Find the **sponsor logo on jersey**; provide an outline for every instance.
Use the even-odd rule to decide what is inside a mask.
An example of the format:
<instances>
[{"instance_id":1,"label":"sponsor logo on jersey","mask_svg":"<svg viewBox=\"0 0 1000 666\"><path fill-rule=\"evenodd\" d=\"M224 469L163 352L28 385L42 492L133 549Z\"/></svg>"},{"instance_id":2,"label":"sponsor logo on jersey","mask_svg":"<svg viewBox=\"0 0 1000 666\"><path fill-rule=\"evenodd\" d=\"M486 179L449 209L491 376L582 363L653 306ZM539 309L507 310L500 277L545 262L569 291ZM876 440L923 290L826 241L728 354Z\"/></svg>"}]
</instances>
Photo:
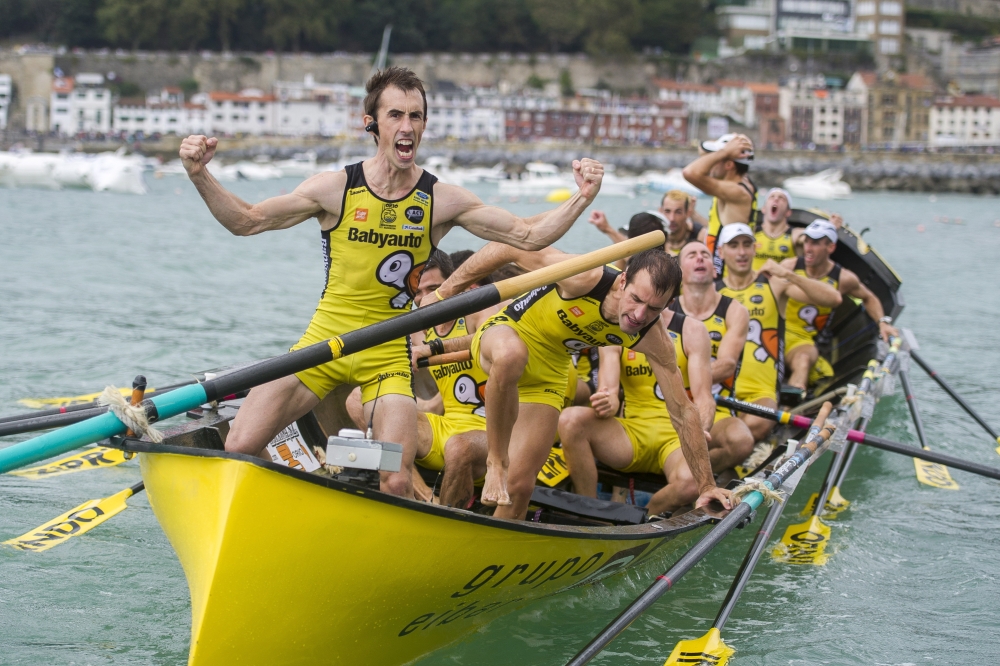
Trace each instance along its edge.
<instances>
[{"instance_id":1,"label":"sponsor logo on jersey","mask_svg":"<svg viewBox=\"0 0 1000 666\"><path fill-rule=\"evenodd\" d=\"M627 360L632 361L636 359L636 352L633 350L628 350L627 355Z\"/></svg>"},{"instance_id":2,"label":"sponsor logo on jersey","mask_svg":"<svg viewBox=\"0 0 1000 666\"><path fill-rule=\"evenodd\" d=\"M405 231L418 231L423 232L426 228L422 225L417 225L403 224L401 228Z\"/></svg>"},{"instance_id":3,"label":"sponsor logo on jersey","mask_svg":"<svg viewBox=\"0 0 1000 666\"><path fill-rule=\"evenodd\" d=\"M348 195L352 196L364 194L368 191L366 187L358 187L348 191Z\"/></svg>"},{"instance_id":4,"label":"sponsor logo on jersey","mask_svg":"<svg viewBox=\"0 0 1000 666\"><path fill-rule=\"evenodd\" d=\"M710 338L715 341L721 341L723 336L720 332L716 331L710 331L709 334Z\"/></svg>"},{"instance_id":5,"label":"sponsor logo on jersey","mask_svg":"<svg viewBox=\"0 0 1000 666\"><path fill-rule=\"evenodd\" d=\"M614 334L610 333L606 335L607 342L612 345L621 345L623 342L622 338Z\"/></svg>"},{"instance_id":6,"label":"sponsor logo on jersey","mask_svg":"<svg viewBox=\"0 0 1000 666\"><path fill-rule=\"evenodd\" d=\"M391 203L384 203L381 215L381 221L388 224L394 223L397 217L397 213L396 210L397 204Z\"/></svg>"},{"instance_id":7,"label":"sponsor logo on jersey","mask_svg":"<svg viewBox=\"0 0 1000 666\"><path fill-rule=\"evenodd\" d=\"M606 322L599 320L590 323L585 326L588 330L595 333L599 333L605 328L609 326Z\"/></svg>"},{"instance_id":8,"label":"sponsor logo on jersey","mask_svg":"<svg viewBox=\"0 0 1000 666\"><path fill-rule=\"evenodd\" d=\"M575 317L579 317L584 315L584 313L582 309L576 306L570 307L570 311Z\"/></svg>"},{"instance_id":9,"label":"sponsor logo on jersey","mask_svg":"<svg viewBox=\"0 0 1000 666\"><path fill-rule=\"evenodd\" d=\"M584 346L606 346L607 343L596 338L583 328L574 322L570 320L566 312L558 309L557 314L562 324L575 334L578 335L586 341Z\"/></svg>"},{"instance_id":10,"label":"sponsor logo on jersey","mask_svg":"<svg viewBox=\"0 0 1000 666\"><path fill-rule=\"evenodd\" d=\"M412 233L406 234L381 233L374 230L361 230L355 227L351 227L348 231L347 240L349 241L374 245L380 248L389 247L401 247L420 248L424 237Z\"/></svg>"},{"instance_id":11,"label":"sponsor logo on jersey","mask_svg":"<svg viewBox=\"0 0 1000 666\"><path fill-rule=\"evenodd\" d=\"M356 221L367 221L368 215L368 209L364 208L360 208L355 210L354 219Z\"/></svg>"},{"instance_id":12,"label":"sponsor logo on jersey","mask_svg":"<svg viewBox=\"0 0 1000 666\"><path fill-rule=\"evenodd\" d=\"M783 253L787 253L789 251L789 247L786 245L783 245L779 246L779 251Z\"/></svg>"},{"instance_id":13,"label":"sponsor logo on jersey","mask_svg":"<svg viewBox=\"0 0 1000 666\"><path fill-rule=\"evenodd\" d=\"M652 376L652 371L650 366L646 364L636 366L626 366L625 369L627 377L640 376Z\"/></svg>"},{"instance_id":14,"label":"sponsor logo on jersey","mask_svg":"<svg viewBox=\"0 0 1000 666\"><path fill-rule=\"evenodd\" d=\"M435 380L442 380L453 374L456 374L466 370L473 370L473 365L471 360L461 362L444 365L432 369L432 374Z\"/></svg>"},{"instance_id":15,"label":"sponsor logo on jersey","mask_svg":"<svg viewBox=\"0 0 1000 666\"><path fill-rule=\"evenodd\" d=\"M761 295L754 295L750 297L750 301L753 303L760 304L763 300L763 296Z\"/></svg>"},{"instance_id":16,"label":"sponsor logo on jersey","mask_svg":"<svg viewBox=\"0 0 1000 666\"><path fill-rule=\"evenodd\" d=\"M763 308L757 308L755 307L749 311L749 317L762 317L766 314L766 310Z\"/></svg>"},{"instance_id":17,"label":"sponsor logo on jersey","mask_svg":"<svg viewBox=\"0 0 1000 666\"><path fill-rule=\"evenodd\" d=\"M427 202L431 199L428 194L418 190L414 192L414 197L418 200L423 202Z\"/></svg>"},{"instance_id":18,"label":"sponsor logo on jersey","mask_svg":"<svg viewBox=\"0 0 1000 666\"><path fill-rule=\"evenodd\" d=\"M723 319L719 317L715 316L717 317L714 317L714 322L717 324L721 324L723 323Z\"/></svg>"},{"instance_id":19,"label":"sponsor logo on jersey","mask_svg":"<svg viewBox=\"0 0 1000 666\"><path fill-rule=\"evenodd\" d=\"M420 206L410 206L404 210L404 217L411 222L419 222L423 220L426 212Z\"/></svg>"}]
</instances>

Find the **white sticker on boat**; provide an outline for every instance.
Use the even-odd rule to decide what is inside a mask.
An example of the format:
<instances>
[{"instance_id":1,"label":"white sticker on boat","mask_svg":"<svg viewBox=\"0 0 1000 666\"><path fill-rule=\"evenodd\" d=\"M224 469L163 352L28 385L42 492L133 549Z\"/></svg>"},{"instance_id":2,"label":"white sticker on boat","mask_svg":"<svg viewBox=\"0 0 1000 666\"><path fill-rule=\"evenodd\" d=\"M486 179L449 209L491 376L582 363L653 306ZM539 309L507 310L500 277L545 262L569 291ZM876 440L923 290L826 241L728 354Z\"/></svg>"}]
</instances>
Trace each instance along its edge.
<instances>
[{"instance_id":1,"label":"white sticker on boat","mask_svg":"<svg viewBox=\"0 0 1000 666\"><path fill-rule=\"evenodd\" d=\"M267 445L266 449L272 461L279 464L309 472L319 469L321 465L306 443L296 424L294 422L283 430Z\"/></svg>"}]
</instances>

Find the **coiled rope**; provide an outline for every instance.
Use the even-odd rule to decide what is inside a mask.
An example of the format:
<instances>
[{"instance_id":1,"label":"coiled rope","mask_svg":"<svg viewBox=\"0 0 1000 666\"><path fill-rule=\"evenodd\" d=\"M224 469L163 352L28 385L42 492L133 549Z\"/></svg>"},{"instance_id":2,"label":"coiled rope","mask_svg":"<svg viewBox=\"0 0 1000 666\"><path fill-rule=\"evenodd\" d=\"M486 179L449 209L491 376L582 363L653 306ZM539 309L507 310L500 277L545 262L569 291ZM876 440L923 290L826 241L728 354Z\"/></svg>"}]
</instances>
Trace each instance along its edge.
<instances>
[{"instance_id":1,"label":"coiled rope","mask_svg":"<svg viewBox=\"0 0 1000 666\"><path fill-rule=\"evenodd\" d=\"M756 479L744 479L743 483L732 492L733 496L741 500L745 496L755 491L761 493L764 498L764 504L769 507L774 501L783 502L785 498L785 494L781 491L775 491L768 487L763 481Z\"/></svg>"},{"instance_id":2,"label":"coiled rope","mask_svg":"<svg viewBox=\"0 0 1000 666\"><path fill-rule=\"evenodd\" d=\"M140 405L131 405L116 387L108 385L98 399L99 404L107 406L112 413L124 424L135 433L141 437L145 436L154 443L160 443L163 439L163 435L149 423L144 407Z\"/></svg>"}]
</instances>

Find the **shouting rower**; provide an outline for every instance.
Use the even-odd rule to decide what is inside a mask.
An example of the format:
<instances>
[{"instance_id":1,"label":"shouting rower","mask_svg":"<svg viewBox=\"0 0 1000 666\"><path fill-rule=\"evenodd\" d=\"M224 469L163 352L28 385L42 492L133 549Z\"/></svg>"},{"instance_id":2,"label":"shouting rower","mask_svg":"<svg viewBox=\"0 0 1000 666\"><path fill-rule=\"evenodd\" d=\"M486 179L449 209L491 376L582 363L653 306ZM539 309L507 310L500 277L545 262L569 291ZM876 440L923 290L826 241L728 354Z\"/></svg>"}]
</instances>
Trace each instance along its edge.
<instances>
[{"instance_id":1,"label":"shouting rower","mask_svg":"<svg viewBox=\"0 0 1000 666\"><path fill-rule=\"evenodd\" d=\"M619 346L644 352L664 393L666 407L675 423L698 490L698 507L717 499L729 508L729 491L715 487L699 414L686 395L671 340L658 318L676 291L679 276L675 260L659 248L635 254L624 272L607 266L596 268L520 296L481 327L473 340L472 352L489 376L486 388L487 430L489 453L486 482L482 492L482 503L498 505L494 516L523 520L540 469L548 456L564 402L571 354L586 347ZM512 260L526 270L536 270L565 260L570 256L552 248L536 252L527 252L492 242L461 266L438 291L446 298L477 278Z\"/></svg>"},{"instance_id":2,"label":"shouting rower","mask_svg":"<svg viewBox=\"0 0 1000 666\"><path fill-rule=\"evenodd\" d=\"M850 296L861 301L867 313L877 324L880 336L886 341L892 336L898 336L898 330L891 325L893 319L885 314L881 301L859 280L856 274L832 260L830 256L837 247L837 228L829 221L817 219L803 230L803 257L786 259L782 264L785 268L810 279L826 282L844 296ZM833 372L827 360L820 358L816 344L831 328L833 307L789 296L785 310L786 322L786 357L791 373L787 383L804 395L814 367L818 376L832 376Z\"/></svg>"},{"instance_id":3,"label":"shouting rower","mask_svg":"<svg viewBox=\"0 0 1000 666\"><path fill-rule=\"evenodd\" d=\"M415 163L428 115L423 82L410 70L392 66L367 80L363 123L377 144L376 156L337 172L324 172L307 179L292 192L251 205L222 187L206 167L218 148L218 139L191 135L182 142L179 154L190 178L216 219L237 236L288 228L314 217L319 221L326 267L325 289L307 330L293 350L408 312L423 266L431 251L452 227L459 226L482 238L512 244L527 251L543 248L562 236L598 193L603 175L601 163L587 159L572 163L579 191L556 209L525 219L497 207L488 206L466 189L442 183ZM367 421L372 421L375 438L403 445L401 471L383 475L382 489L397 495L412 496L411 474L416 447L416 411L406 339L399 339L254 388L239 411L226 442L227 450L257 456L282 428L310 411L338 384L361 386Z\"/></svg>"},{"instance_id":4,"label":"shouting rower","mask_svg":"<svg viewBox=\"0 0 1000 666\"><path fill-rule=\"evenodd\" d=\"M709 213L707 234L704 241L711 254L716 277L722 274L723 267L716 242L723 226L737 222L753 225L757 213L756 187L747 174L754 156L753 144L745 135L727 134L714 141L705 141L700 144L700 157L684 168L683 175L687 181L704 192L714 197Z\"/></svg>"}]
</instances>

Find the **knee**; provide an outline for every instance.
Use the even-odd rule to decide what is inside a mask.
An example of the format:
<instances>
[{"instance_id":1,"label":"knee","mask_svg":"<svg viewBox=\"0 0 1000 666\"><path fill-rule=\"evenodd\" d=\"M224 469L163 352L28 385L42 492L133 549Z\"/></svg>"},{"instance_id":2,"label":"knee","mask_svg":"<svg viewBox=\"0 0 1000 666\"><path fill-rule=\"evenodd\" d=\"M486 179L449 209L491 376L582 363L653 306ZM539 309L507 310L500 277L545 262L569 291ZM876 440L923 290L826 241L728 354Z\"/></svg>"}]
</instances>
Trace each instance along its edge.
<instances>
[{"instance_id":1,"label":"knee","mask_svg":"<svg viewBox=\"0 0 1000 666\"><path fill-rule=\"evenodd\" d=\"M456 435L449 440L445 447L444 455L445 467L449 469L463 468L472 464L473 460L473 452L471 444L464 435Z\"/></svg>"},{"instance_id":2,"label":"knee","mask_svg":"<svg viewBox=\"0 0 1000 666\"><path fill-rule=\"evenodd\" d=\"M563 410L559 417L558 430L561 440L564 446L570 445L571 446L585 439L586 428L593 410L587 407L570 407Z\"/></svg>"},{"instance_id":3,"label":"knee","mask_svg":"<svg viewBox=\"0 0 1000 666\"><path fill-rule=\"evenodd\" d=\"M391 474L383 478L382 487L383 491L396 496L406 496L412 487L412 479L407 476L405 470L401 473L397 473ZM418 474L417 470L411 470L410 474Z\"/></svg>"},{"instance_id":4,"label":"knee","mask_svg":"<svg viewBox=\"0 0 1000 666\"><path fill-rule=\"evenodd\" d=\"M501 382L518 381L528 362L528 349L516 335L516 333L498 340L491 346L490 353L491 358L490 379Z\"/></svg>"},{"instance_id":5,"label":"knee","mask_svg":"<svg viewBox=\"0 0 1000 666\"><path fill-rule=\"evenodd\" d=\"M529 501L535 487L535 478L525 476L522 478L509 477L507 487L508 493L512 501L516 504L523 501L525 503Z\"/></svg>"},{"instance_id":6,"label":"knee","mask_svg":"<svg viewBox=\"0 0 1000 666\"><path fill-rule=\"evenodd\" d=\"M669 484L674 487L681 499L688 501L693 501L698 495L698 486L690 470L686 465L682 465L669 479Z\"/></svg>"},{"instance_id":7,"label":"knee","mask_svg":"<svg viewBox=\"0 0 1000 666\"><path fill-rule=\"evenodd\" d=\"M361 388L357 386L349 395L344 404L350 418L356 426L361 428L365 427L364 409L361 397Z\"/></svg>"}]
</instances>

